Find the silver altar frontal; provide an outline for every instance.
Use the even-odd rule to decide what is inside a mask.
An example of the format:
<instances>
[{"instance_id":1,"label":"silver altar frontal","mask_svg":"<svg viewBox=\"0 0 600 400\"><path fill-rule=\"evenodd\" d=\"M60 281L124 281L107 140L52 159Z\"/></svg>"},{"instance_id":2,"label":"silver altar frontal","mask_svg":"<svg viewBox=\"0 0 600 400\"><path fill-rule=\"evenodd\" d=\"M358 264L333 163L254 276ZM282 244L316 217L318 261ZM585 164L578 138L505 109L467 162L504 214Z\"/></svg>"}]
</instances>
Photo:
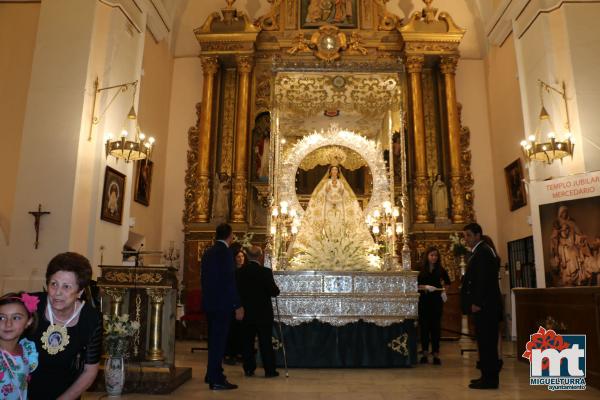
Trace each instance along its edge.
<instances>
[{"instance_id":1,"label":"silver altar frontal","mask_svg":"<svg viewBox=\"0 0 600 400\"><path fill-rule=\"evenodd\" d=\"M273 299L274 310L278 306L281 322L287 325L293 326L316 320L336 326L341 326L361 320L381 326L388 326L409 319L417 319L418 312L417 271L379 272L306 271L274 271L274 278L281 292L277 299Z\"/></svg>"}]
</instances>

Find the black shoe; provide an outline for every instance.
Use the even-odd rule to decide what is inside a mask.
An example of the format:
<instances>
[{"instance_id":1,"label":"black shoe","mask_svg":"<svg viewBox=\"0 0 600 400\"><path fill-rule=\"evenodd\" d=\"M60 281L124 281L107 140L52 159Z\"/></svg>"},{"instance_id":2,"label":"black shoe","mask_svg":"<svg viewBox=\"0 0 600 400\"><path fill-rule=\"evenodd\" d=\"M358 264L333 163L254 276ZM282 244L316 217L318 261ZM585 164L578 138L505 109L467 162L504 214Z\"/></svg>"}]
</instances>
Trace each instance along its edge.
<instances>
[{"instance_id":1,"label":"black shoe","mask_svg":"<svg viewBox=\"0 0 600 400\"><path fill-rule=\"evenodd\" d=\"M255 372L253 371L244 371L244 375L247 377L251 377L255 375Z\"/></svg>"},{"instance_id":2,"label":"black shoe","mask_svg":"<svg viewBox=\"0 0 600 400\"><path fill-rule=\"evenodd\" d=\"M436 365L441 365L441 359L438 357L434 357L433 360L433 364Z\"/></svg>"},{"instance_id":3,"label":"black shoe","mask_svg":"<svg viewBox=\"0 0 600 400\"><path fill-rule=\"evenodd\" d=\"M275 371L271 372L265 373L265 378L271 378L278 377L280 375L278 371Z\"/></svg>"},{"instance_id":4,"label":"black shoe","mask_svg":"<svg viewBox=\"0 0 600 400\"><path fill-rule=\"evenodd\" d=\"M424 357L423 355L420 359L420 363L423 364L427 364L428 362L428 357L424 355Z\"/></svg>"},{"instance_id":5,"label":"black shoe","mask_svg":"<svg viewBox=\"0 0 600 400\"><path fill-rule=\"evenodd\" d=\"M227 381L222 382L224 383L213 383L209 384L209 388L212 390L229 390L236 389L239 387L238 386Z\"/></svg>"},{"instance_id":6,"label":"black shoe","mask_svg":"<svg viewBox=\"0 0 600 400\"><path fill-rule=\"evenodd\" d=\"M469 384L469 388L474 389L498 389L499 385L497 381L495 382L491 381L479 380L479 381Z\"/></svg>"},{"instance_id":7,"label":"black shoe","mask_svg":"<svg viewBox=\"0 0 600 400\"><path fill-rule=\"evenodd\" d=\"M471 379L470 382L471 384L479 382L483 379L481 377L476 379Z\"/></svg>"}]
</instances>

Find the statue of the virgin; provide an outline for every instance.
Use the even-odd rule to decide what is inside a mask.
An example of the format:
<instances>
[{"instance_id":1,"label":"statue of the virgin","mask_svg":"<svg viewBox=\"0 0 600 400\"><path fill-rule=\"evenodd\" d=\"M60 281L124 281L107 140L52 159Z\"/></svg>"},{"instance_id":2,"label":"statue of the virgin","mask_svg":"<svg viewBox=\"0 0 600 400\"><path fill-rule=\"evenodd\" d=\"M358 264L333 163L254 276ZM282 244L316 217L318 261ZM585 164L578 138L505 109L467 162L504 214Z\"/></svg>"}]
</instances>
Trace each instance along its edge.
<instances>
[{"instance_id":1,"label":"statue of the virgin","mask_svg":"<svg viewBox=\"0 0 600 400\"><path fill-rule=\"evenodd\" d=\"M306 210L302 219L301 227L292 247L292 257L290 261L290 269L301 270L370 270L379 268L380 260L376 253L376 246L365 222L364 214L353 191L341 173L340 168L336 165L331 165L327 173L313 191Z\"/></svg>"}]
</instances>

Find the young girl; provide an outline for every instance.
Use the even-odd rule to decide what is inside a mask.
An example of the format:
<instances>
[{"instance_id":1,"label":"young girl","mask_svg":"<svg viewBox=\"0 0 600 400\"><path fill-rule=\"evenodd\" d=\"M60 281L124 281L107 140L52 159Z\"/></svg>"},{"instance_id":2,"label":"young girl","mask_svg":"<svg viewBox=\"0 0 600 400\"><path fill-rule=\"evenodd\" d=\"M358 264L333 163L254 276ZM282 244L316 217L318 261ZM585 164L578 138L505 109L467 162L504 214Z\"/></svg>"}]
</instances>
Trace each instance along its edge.
<instances>
[{"instance_id":1,"label":"young girl","mask_svg":"<svg viewBox=\"0 0 600 400\"><path fill-rule=\"evenodd\" d=\"M8 293L0 298L0 400L27 400L27 384L30 373L38 366L38 354L34 342L24 339L19 340L29 330L35 329L36 321L36 310L39 299L24 292L18 293Z\"/></svg>"},{"instance_id":2,"label":"young girl","mask_svg":"<svg viewBox=\"0 0 600 400\"><path fill-rule=\"evenodd\" d=\"M427 249L422 267L417 279L418 281L418 289L420 293L418 308L419 312L419 325L421 337L421 342L423 354L420 361L422 363L428 363L429 345L431 341L433 359L433 364L440 365L441 361L439 355L441 328L441 322L444 298L446 296L443 285L450 285L450 280L447 271L442 267L439 250L433 246Z\"/></svg>"}]
</instances>

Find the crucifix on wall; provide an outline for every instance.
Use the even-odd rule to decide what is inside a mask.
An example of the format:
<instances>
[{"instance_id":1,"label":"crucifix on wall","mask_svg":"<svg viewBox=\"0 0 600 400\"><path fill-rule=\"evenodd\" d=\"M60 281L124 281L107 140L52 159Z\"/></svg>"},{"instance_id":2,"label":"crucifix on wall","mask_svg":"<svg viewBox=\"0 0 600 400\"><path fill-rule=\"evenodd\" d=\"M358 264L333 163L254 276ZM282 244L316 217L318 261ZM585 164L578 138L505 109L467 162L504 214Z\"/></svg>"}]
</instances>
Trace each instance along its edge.
<instances>
[{"instance_id":1,"label":"crucifix on wall","mask_svg":"<svg viewBox=\"0 0 600 400\"><path fill-rule=\"evenodd\" d=\"M47 211L42 211L42 206L40 203L38 206L38 210L36 211L30 211L29 214L33 215L35 220L34 222L34 226L36 234L35 239L35 249L38 249L39 241L39 237L40 221L42 216L51 213Z\"/></svg>"}]
</instances>

